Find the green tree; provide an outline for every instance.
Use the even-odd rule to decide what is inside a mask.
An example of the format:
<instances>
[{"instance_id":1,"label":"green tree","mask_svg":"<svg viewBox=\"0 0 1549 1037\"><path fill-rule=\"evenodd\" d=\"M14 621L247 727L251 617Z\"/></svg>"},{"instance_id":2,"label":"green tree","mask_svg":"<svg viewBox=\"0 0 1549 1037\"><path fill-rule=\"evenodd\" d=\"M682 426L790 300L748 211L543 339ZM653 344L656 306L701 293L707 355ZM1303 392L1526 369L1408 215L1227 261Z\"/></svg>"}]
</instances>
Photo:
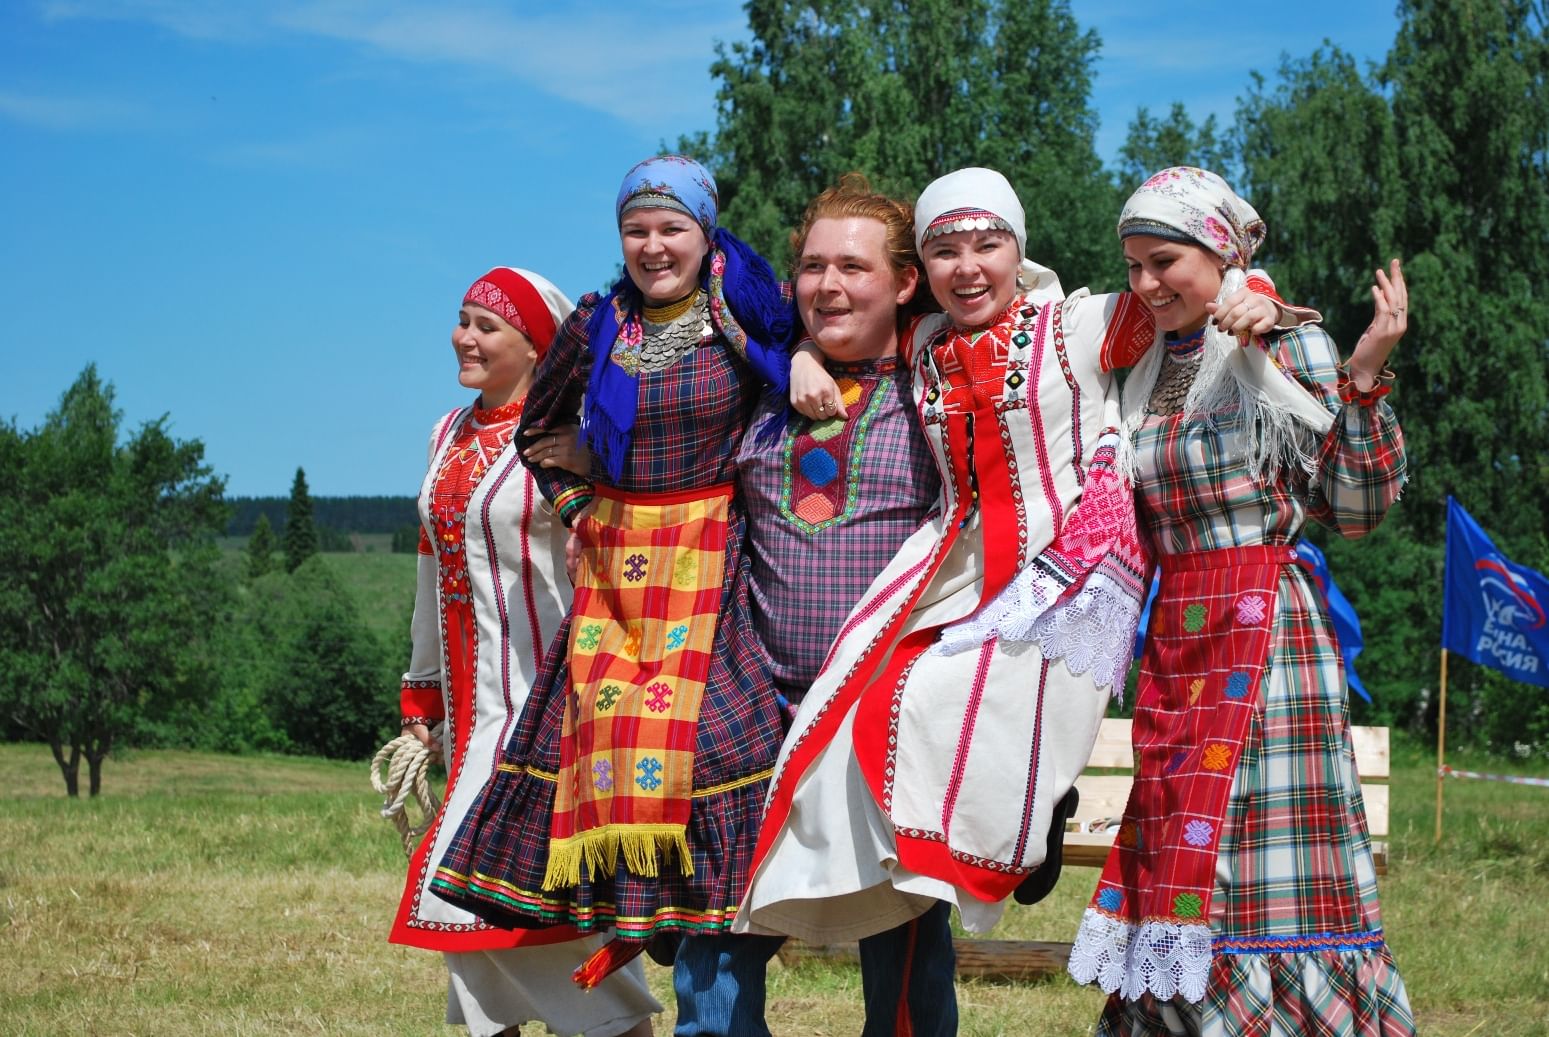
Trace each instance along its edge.
<instances>
[{"instance_id":1,"label":"green tree","mask_svg":"<svg viewBox=\"0 0 1549 1037\"><path fill-rule=\"evenodd\" d=\"M1057 269L1069 288L1104 276L1116 284L1119 267L1111 241L1116 198L1095 151L1096 114L1089 97L1099 36L1081 29L1064 0L922 0L912 3L865 3L858 0L749 0L746 6L752 39L721 46L710 72L718 80L716 133L680 139L679 149L706 159L718 177L724 223L782 267L789 259L788 233L812 198L850 169L867 173L878 188L911 199L932 179L961 166L982 165L1000 169L1017 189L1026 209L1030 256Z\"/></svg>"},{"instance_id":2,"label":"green tree","mask_svg":"<svg viewBox=\"0 0 1549 1037\"><path fill-rule=\"evenodd\" d=\"M298 466L293 483L286 518L284 541L287 572L294 572L309 558L319 552L319 540L313 517L313 507L304 471Z\"/></svg>"},{"instance_id":3,"label":"green tree","mask_svg":"<svg viewBox=\"0 0 1549 1037\"><path fill-rule=\"evenodd\" d=\"M420 527L416 525L403 525L393 531L391 545L392 553L416 554L418 549L420 534Z\"/></svg>"},{"instance_id":4,"label":"green tree","mask_svg":"<svg viewBox=\"0 0 1549 1037\"><path fill-rule=\"evenodd\" d=\"M209 613L224 594L214 566L213 536L224 527L223 482L202 463L203 444L170 438L165 417L145 424L120 444L121 413L113 407L113 391L89 365L37 430L22 431L13 424L0 425L0 468L8 490L0 501L0 634L0 705L17 724L49 743L70 796L79 795L79 761L87 761L90 795L100 792L102 763L115 746L208 687L212 675L205 646Z\"/></svg>"},{"instance_id":5,"label":"green tree","mask_svg":"<svg viewBox=\"0 0 1549 1037\"><path fill-rule=\"evenodd\" d=\"M396 728L398 676L389 653L360 617L357 606L320 555L312 557L286 579L272 578L261 582L252 605L256 636L269 647L262 664L261 695L274 729L282 734L291 750L344 759L361 759L370 756Z\"/></svg>"},{"instance_id":6,"label":"green tree","mask_svg":"<svg viewBox=\"0 0 1549 1037\"><path fill-rule=\"evenodd\" d=\"M1412 293L1409 335L1390 361L1399 378L1392 402L1404 425L1411 476L1403 501L1366 542L1328 544L1329 563L1371 630L1362 674L1395 719L1434 719L1435 688L1446 497L1454 494L1519 562L1543 569L1549 561L1542 533L1549 497L1549 305L1543 291L1549 271L1549 48L1543 5L1520 0L1421 0L1399 4L1400 29L1385 63L1366 77L1335 47L1283 65L1273 89L1259 81L1238 113L1246 193L1271 224L1264 262L1291 296L1317 304L1347 352L1369 319L1369 270L1386 255L1403 255ZM1503 677L1459 663L1452 673L1458 712L1449 718L1449 730L1499 744L1511 726L1497 724Z\"/></svg>"},{"instance_id":7,"label":"green tree","mask_svg":"<svg viewBox=\"0 0 1549 1037\"><path fill-rule=\"evenodd\" d=\"M1216 118L1212 113L1203 123L1196 125L1181 102L1173 102L1166 119L1156 119L1145 106L1140 107L1129 126L1125 143L1121 146L1117 177L1122 193L1132 192L1152 173L1174 165L1193 165L1216 172L1229 180L1234 176L1232 149L1218 127Z\"/></svg>"},{"instance_id":8,"label":"green tree","mask_svg":"<svg viewBox=\"0 0 1549 1037\"><path fill-rule=\"evenodd\" d=\"M256 579L272 571L274 563L273 555L277 545L272 527L266 515L261 514L248 541L246 552L246 574L251 579Z\"/></svg>"}]
</instances>

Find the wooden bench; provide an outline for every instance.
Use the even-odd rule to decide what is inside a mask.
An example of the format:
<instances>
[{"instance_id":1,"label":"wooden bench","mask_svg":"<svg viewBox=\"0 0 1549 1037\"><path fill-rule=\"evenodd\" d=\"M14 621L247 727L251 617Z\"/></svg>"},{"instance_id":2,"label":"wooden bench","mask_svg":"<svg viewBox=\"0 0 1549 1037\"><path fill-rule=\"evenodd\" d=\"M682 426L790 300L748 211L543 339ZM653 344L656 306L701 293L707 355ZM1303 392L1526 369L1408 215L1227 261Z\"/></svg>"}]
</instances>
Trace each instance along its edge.
<instances>
[{"instance_id":1,"label":"wooden bench","mask_svg":"<svg viewBox=\"0 0 1549 1037\"><path fill-rule=\"evenodd\" d=\"M1104 719L1086 771L1076 781L1081 796L1077 813L1068 826L1064 844L1064 866L1101 868L1105 863L1129 797L1133 767L1130 719ZM958 976L994 979L1026 979L1064 970L1071 950L1070 942L980 939L959 937L954 940ZM1352 727L1352 736L1376 870L1381 875L1387 872L1390 761L1389 730L1385 727ZM855 962L859 956L855 942L816 946L789 939L778 953L787 966L806 959ZM1078 881L1075 876L1062 876L1061 882Z\"/></svg>"}]
</instances>

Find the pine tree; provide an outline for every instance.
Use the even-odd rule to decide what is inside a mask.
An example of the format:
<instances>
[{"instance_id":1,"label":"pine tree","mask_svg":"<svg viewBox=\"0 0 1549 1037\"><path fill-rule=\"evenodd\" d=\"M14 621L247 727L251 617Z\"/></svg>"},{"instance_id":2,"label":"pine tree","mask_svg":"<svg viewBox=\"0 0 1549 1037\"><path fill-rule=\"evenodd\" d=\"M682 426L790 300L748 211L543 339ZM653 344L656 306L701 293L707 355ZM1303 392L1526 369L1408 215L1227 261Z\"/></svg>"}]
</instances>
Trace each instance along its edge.
<instances>
[{"instance_id":1,"label":"pine tree","mask_svg":"<svg viewBox=\"0 0 1549 1037\"><path fill-rule=\"evenodd\" d=\"M273 553L277 545L270 522L266 514L261 514L248 541L246 555L246 574L252 580L272 572L274 566Z\"/></svg>"},{"instance_id":2,"label":"pine tree","mask_svg":"<svg viewBox=\"0 0 1549 1037\"><path fill-rule=\"evenodd\" d=\"M317 531L314 524L312 504L303 468L298 467L293 483L287 512L284 536L284 545L287 572L295 572L305 560L319 551Z\"/></svg>"}]
</instances>

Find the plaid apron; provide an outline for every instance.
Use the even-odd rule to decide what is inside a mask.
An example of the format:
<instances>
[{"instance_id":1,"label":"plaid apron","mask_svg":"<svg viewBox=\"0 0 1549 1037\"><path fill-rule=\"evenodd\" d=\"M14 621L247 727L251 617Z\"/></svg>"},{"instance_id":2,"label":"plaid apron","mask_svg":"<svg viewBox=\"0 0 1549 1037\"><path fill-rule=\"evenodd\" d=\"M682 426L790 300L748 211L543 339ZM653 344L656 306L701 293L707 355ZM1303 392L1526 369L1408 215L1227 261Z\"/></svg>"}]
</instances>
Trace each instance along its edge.
<instances>
[{"instance_id":1,"label":"plaid apron","mask_svg":"<svg viewBox=\"0 0 1549 1037\"><path fill-rule=\"evenodd\" d=\"M1281 566L1295 563L1293 547L1258 545L1164 556L1160 588L1152 613L1149 635L1154 642L1141 673L1133 733L1137 761L1131 797L1090 907L1129 931L1123 959L1108 964L1125 972L1119 985L1125 997L1137 998L1147 991L1165 999L1180 994L1193 1003L1202 999L1211 963L1211 906L1217 853L1239 757L1261 712L1260 688L1271 645Z\"/></svg>"},{"instance_id":2,"label":"plaid apron","mask_svg":"<svg viewBox=\"0 0 1549 1037\"><path fill-rule=\"evenodd\" d=\"M709 669L723 583L730 485L670 494L623 493L598 487L594 514L577 522L575 532L582 542L569 644L572 690L565 703L560 771L556 789L545 889L579 884L583 861L589 876L614 874L621 851L632 873L657 876L659 853L676 854L683 875L694 874L685 832L690 813L696 727Z\"/></svg>"}]
</instances>

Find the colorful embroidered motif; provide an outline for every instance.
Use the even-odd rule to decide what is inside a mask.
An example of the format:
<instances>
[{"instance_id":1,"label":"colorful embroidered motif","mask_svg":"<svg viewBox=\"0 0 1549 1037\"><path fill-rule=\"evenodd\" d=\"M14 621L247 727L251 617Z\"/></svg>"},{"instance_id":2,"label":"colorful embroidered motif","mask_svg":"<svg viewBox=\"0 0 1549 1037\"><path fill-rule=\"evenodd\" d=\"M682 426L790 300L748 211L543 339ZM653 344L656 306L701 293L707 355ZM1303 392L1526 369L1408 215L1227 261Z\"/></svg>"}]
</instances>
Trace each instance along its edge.
<instances>
[{"instance_id":1,"label":"colorful embroidered motif","mask_svg":"<svg viewBox=\"0 0 1549 1037\"><path fill-rule=\"evenodd\" d=\"M613 786L611 761L605 760L598 760L593 764L594 786L600 791L610 791Z\"/></svg>"},{"instance_id":2,"label":"colorful embroidered motif","mask_svg":"<svg viewBox=\"0 0 1549 1037\"><path fill-rule=\"evenodd\" d=\"M680 624L668 632L668 648L672 650L677 650L682 648L686 640L688 629L685 624Z\"/></svg>"},{"instance_id":3,"label":"colorful embroidered motif","mask_svg":"<svg viewBox=\"0 0 1549 1037\"><path fill-rule=\"evenodd\" d=\"M669 708L671 692L671 687L664 682L656 682L649 686L646 693L648 697L646 701L646 707L654 713L660 713L665 711Z\"/></svg>"},{"instance_id":4,"label":"colorful embroidered motif","mask_svg":"<svg viewBox=\"0 0 1549 1037\"><path fill-rule=\"evenodd\" d=\"M598 646L601 633L603 628L601 624L585 624L577 640L578 645L584 649L591 650Z\"/></svg>"},{"instance_id":5,"label":"colorful embroidered motif","mask_svg":"<svg viewBox=\"0 0 1549 1037\"><path fill-rule=\"evenodd\" d=\"M1200 917L1202 910L1202 900L1200 896L1190 893L1175 896L1173 903L1173 912L1177 917L1187 919Z\"/></svg>"},{"instance_id":6,"label":"colorful embroidered motif","mask_svg":"<svg viewBox=\"0 0 1549 1037\"><path fill-rule=\"evenodd\" d=\"M1203 678L1197 678L1190 683L1188 700L1190 705L1196 704L1205 686L1205 682Z\"/></svg>"},{"instance_id":7,"label":"colorful embroidered motif","mask_svg":"<svg viewBox=\"0 0 1549 1037\"><path fill-rule=\"evenodd\" d=\"M1209 822L1201 820L1192 820L1186 824L1183 837L1186 842L1195 847L1201 847L1208 846L1214 833L1214 828Z\"/></svg>"},{"instance_id":8,"label":"colorful embroidered motif","mask_svg":"<svg viewBox=\"0 0 1549 1037\"><path fill-rule=\"evenodd\" d=\"M475 488L512 440L526 398L520 401L487 411L474 408L459 423L452 441L443 451L428 503L433 528L441 597L444 602L470 603L471 597L465 553L466 506Z\"/></svg>"},{"instance_id":9,"label":"colorful embroidered motif","mask_svg":"<svg viewBox=\"0 0 1549 1037\"><path fill-rule=\"evenodd\" d=\"M622 688L616 684L609 684L602 687L597 697L597 708L602 711L610 710L617 702L622 695Z\"/></svg>"},{"instance_id":10,"label":"colorful embroidered motif","mask_svg":"<svg viewBox=\"0 0 1549 1037\"><path fill-rule=\"evenodd\" d=\"M1246 673L1236 672L1229 677L1225 690L1225 695L1232 699L1242 699L1248 695L1249 678Z\"/></svg>"},{"instance_id":11,"label":"colorful embroidered motif","mask_svg":"<svg viewBox=\"0 0 1549 1037\"><path fill-rule=\"evenodd\" d=\"M1250 625L1264 622L1267 615L1267 605L1263 598L1257 595L1246 595L1239 599L1236 605L1237 623L1245 625Z\"/></svg>"},{"instance_id":12,"label":"colorful embroidered motif","mask_svg":"<svg viewBox=\"0 0 1549 1037\"><path fill-rule=\"evenodd\" d=\"M1220 771L1225 769L1231 761L1231 749L1228 745L1217 742L1208 746L1203 753L1201 764L1205 769L1213 771Z\"/></svg>"},{"instance_id":13,"label":"colorful embroidered motif","mask_svg":"<svg viewBox=\"0 0 1549 1037\"><path fill-rule=\"evenodd\" d=\"M654 757L646 757L637 764L637 768L640 772L640 776L636 779L636 783L645 791L654 791L663 784L658 776L662 770L661 761Z\"/></svg>"},{"instance_id":14,"label":"colorful embroidered motif","mask_svg":"<svg viewBox=\"0 0 1549 1037\"><path fill-rule=\"evenodd\" d=\"M1212 942L1212 950L1218 954L1237 954L1241 955L1299 953L1321 951L1347 952L1378 949L1384 944L1385 938L1381 929L1357 933L1325 933L1298 935L1249 937L1215 936Z\"/></svg>"},{"instance_id":15,"label":"colorful embroidered motif","mask_svg":"<svg viewBox=\"0 0 1549 1037\"><path fill-rule=\"evenodd\" d=\"M646 556L636 553L627 558L624 570L624 577L631 582L637 582L645 576Z\"/></svg>"},{"instance_id":16,"label":"colorful embroidered motif","mask_svg":"<svg viewBox=\"0 0 1549 1037\"><path fill-rule=\"evenodd\" d=\"M1097 895L1097 901L1100 906L1109 911L1117 911L1121 908L1123 901L1123 892L1113 887L1103 887Z\"/></svg>"},{"instance_id":17,"label":"colorful embroidered motif","mask_svg":"<svg viewBox=\"0 0 1549 1037\"><path fill-rule=\"evenodd\" d=\"M780 512L798 529L810 535L848 519L853 512L859 497L861 463L871 423L893 389L891 367L885 367L876 375L860 379L846 375L844 366L836 364L830 367L850 416L848 420L828 419L814 422L794 414L785 433Z\"/></svg>"},{"instance_id":18,"label":"colorful embroidered motif","mask_svg":"<svg viewBox=\"0 0 1549 1037\"><path fill-rule=\"evenodd\" d=\"M1185 630L1190 633L1195 633L1204 628L1207 618L1207 612L1204 605L1196 603L1188 606L1184 609L1183 617L1184 621L1183 625Z\"/></svg>"}]
</instances>

